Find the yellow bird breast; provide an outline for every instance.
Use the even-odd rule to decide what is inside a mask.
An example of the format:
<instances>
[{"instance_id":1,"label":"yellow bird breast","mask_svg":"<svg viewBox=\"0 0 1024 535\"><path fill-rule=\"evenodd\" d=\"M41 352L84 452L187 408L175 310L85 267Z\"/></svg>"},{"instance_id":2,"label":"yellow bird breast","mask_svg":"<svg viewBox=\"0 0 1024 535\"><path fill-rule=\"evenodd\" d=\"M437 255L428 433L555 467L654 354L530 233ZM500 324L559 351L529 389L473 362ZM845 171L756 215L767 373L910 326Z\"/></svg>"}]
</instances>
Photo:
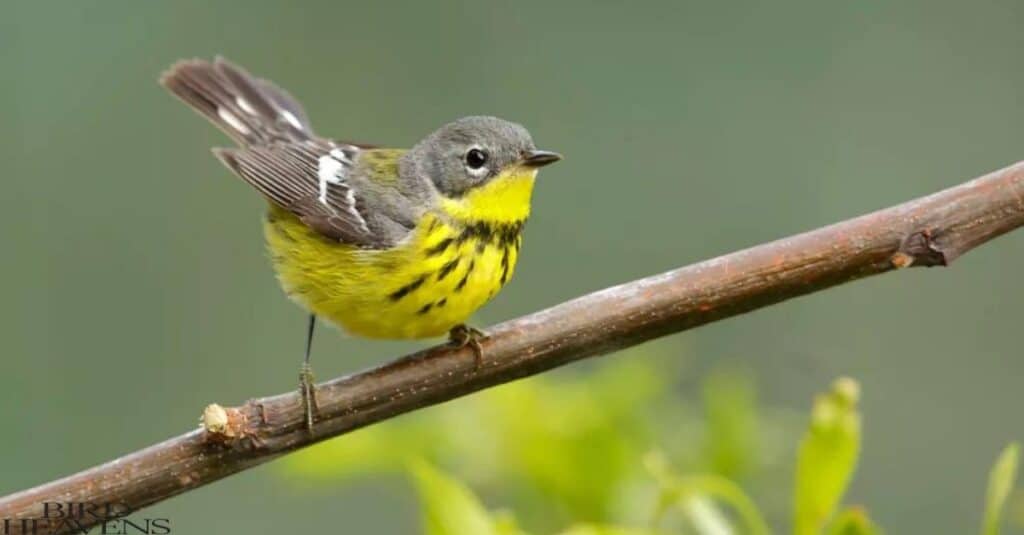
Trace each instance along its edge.
<instances>
[{"instance_id":1,"label":"yellow bird breast","mask_svg":"<svg viewBox=\"0 0 1024 535\"><path fill-rule=\"evenodd\" d=\"M533 181L533 173L524 178L525 198L510 195L508 184L497 184L494 190L466 196L460 207L443 206L440 214L428 212L405 240L393 248L380 250L363 249L325 239L283 208L271 207L264 227L267 243L278 278L287 295L317 315L333 322L352 334L370 338L406 339L442 336L455 326L464 322L502 288L512 276L521 245L521 230L529 210L529 194ZM501 219L467 219L475 215L474 205L485 207L493 216L494 203L489 201L497 201L504 206Z\"/></svg>"}]
</instances>

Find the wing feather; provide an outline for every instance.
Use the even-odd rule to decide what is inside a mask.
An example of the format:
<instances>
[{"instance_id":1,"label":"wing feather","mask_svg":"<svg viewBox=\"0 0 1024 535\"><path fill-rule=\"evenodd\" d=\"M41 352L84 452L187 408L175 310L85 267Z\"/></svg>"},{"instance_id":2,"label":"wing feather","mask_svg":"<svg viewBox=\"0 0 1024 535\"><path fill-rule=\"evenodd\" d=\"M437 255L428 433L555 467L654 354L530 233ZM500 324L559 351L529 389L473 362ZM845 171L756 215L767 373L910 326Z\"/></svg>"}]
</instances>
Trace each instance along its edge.
<instances>
[{"instance_id":1,"label":"wing feather","mask_svg":"<svg viewBox=\"0 0 1024 535\"><path fill-rule=\"evenodd\" d=\"M311 140L305 144L285 143L241 149L219 149L215 152L221 160L245 181L259 191L272 202L292 212L313 229L331 239L365 247L382 247L391 243L372 231L357 205L357 192L345 175L353 171L353 160L340 154L358 155L358 148Z\"/></svg>"},{"instance_id":2,"label":"wing feather","mask_svg":"<svg viewBox=\"0 0 1024 535\"><path fill-rule=\"evenodd\" d=\"M368 224L368 214L360 213L364 192L360 192L351 178L356 171L355 163L364 147L320 138L313 133L307 114L299 102L287 92L268 80L254 77L240 67L218 57L212 62L197 59L178 62L160 79L162 85L225 132L239 144L238 148L216 148L213 153L232 171L273 203L292 212L314 230L330 239L363 247L382 248L394 242L394 234Z\"/></svg>"}]
</instances>

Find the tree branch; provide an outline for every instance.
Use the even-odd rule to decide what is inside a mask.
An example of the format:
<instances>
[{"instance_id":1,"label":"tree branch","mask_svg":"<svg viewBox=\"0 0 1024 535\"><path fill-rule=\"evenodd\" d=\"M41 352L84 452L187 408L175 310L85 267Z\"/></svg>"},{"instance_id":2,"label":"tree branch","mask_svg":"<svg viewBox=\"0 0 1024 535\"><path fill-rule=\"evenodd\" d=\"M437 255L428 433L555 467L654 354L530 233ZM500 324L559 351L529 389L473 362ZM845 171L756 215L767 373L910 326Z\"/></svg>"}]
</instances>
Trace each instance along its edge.
<instances>
[{"instance_id":1,"label":"tree branch","mask_svg":"<svg viewBox=\"0 0 1024 535\"><path fill-rule=\"evenodd\" d=\"M0 499L0 519L39 518L43 502L113 503L133 511L263 463L288 452L405 413L589 357L596 356L863 277L912 266L944 266L971 249L1024 224L1024 161L963 184L919 199L830 226L599 291L493 327L483 344L484 358L476 370L471 349L440 346L412 354L371 370L323 383L318 390L320 405L315 437L305 431L297 392L257 399L235 408L208 407L203 427L88 470Z\"/></svg>"}]
</instances>

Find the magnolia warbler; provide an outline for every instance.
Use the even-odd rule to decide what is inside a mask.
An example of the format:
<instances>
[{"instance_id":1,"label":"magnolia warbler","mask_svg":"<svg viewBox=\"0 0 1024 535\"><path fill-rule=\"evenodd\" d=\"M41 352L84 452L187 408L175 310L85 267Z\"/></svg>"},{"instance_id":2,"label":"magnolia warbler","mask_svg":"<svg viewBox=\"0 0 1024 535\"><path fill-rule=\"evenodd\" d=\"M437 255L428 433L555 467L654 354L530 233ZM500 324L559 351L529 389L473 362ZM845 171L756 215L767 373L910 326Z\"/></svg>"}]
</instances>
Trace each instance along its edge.
<instances>
[{"instance_id":1,"label":"magnolia warbler","mask_svg":"<svg viewBox=\"0 0 1024 535\"><path fill-rule=\"evenodd\" d=\"M506 284L514 272L538 168L562 159L558 153L538 150L525 127L493 117L465 117L440 127L409 150L349 143L316 136L302 106L291 95L268 80L257 78L220 57L211 62L197 59L177 62L159 80L164 87L226 133L239 147L212 149L221 162L270 202L263 229L274 269L285 294L310 311L300 385L307 429L312 430L317 397L308 358L317 317L325 318L352 334L371 338L412 339L448 335L453 343L472 346L479 364L482 332L463 323Z\"/></svg>"}]
</instances>

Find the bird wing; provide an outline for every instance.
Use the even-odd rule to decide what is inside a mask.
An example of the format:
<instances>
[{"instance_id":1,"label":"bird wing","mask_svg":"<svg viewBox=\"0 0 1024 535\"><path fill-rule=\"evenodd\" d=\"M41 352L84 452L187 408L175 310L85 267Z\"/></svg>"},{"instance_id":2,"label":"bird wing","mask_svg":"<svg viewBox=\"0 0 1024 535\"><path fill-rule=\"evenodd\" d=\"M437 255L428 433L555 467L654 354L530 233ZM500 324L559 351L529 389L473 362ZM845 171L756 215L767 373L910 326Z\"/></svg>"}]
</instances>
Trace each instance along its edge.
<instances>
[{"instance_id":1,"label":"bird wing","mask_svg":"<svg viewBox=\"0 0 1024 535\"><path fill-rule=\"evenodd\" d=\"M215 148L214 154L235 173L273 203L292 212L310 228L330 239L366 248L384 248L396 242L395 225L378 224L381 219L370 213L355 176L357 159L367 146L333 141L316 136L301 104L284 90L267 80L254 77L241 68L221 58L211 62L197 59L178 62L159 79L167 89L226 133L239 144L238 148Z\"/></svg>"},{"instance_id":2,"label":"bird wing","mask_svg":"<svg viewBox=\"0 0 1024 535\"><path fill-rule=\"evenodd\" d=\"M239 176L275 204L292 212L309 227L330 239L367 248L382 248L391 244L394 239L376 231L369 223L369 214L364 214L365 204L363 196L350 178L355 169L354 162L361 150L354 146L338 144L324 140L310 140L304 143L285 142L264 146L257 146L240 149L215 149L216 156Z\"/></svg>"}]
</instances>

